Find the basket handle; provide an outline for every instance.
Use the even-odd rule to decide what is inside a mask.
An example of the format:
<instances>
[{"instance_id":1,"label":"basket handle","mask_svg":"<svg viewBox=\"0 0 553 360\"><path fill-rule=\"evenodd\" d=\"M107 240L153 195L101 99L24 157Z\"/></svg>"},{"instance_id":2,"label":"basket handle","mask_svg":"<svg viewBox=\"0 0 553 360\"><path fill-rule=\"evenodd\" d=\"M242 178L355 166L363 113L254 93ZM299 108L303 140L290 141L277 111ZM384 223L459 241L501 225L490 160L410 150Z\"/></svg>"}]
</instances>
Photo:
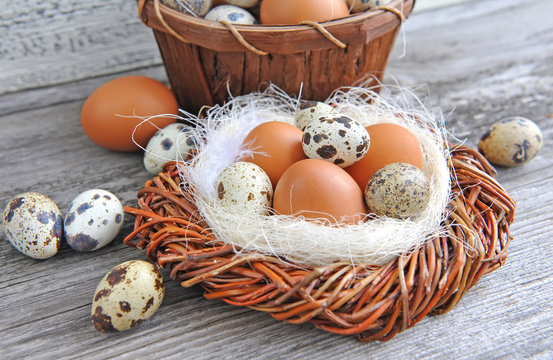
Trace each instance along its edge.
<instances>
[{"instance_id":1,"label":"basket handle","mask_svg":"<svg viewBox=\"0 0 553 360\"><path fill-rule=\"evenodd\" d=\"M250 44L234 26L233 24L225 20L218 21L228 28L228 29L240 44L250 51L258 55L264 56L269 54L268 52L261 50ZM343 49L347 47L347 45L338 39L321 24L314 21L305 20L300 23L302 25L307 25L312 27L321 33L324 37L337 46ZM154 13L167 32L184 43L190 43L185 39L168 24L163 17L160 10L160 0L153 0ZM389 6L379 6L370 9L369 11L375 11L382 10L391 12L398 16L402 24L405 20L405 16L399 9ZM138 0L138 14L142 21L145 22L145 20L142 16L145 4L147 0Z\"/></svg>"}]
</instances>

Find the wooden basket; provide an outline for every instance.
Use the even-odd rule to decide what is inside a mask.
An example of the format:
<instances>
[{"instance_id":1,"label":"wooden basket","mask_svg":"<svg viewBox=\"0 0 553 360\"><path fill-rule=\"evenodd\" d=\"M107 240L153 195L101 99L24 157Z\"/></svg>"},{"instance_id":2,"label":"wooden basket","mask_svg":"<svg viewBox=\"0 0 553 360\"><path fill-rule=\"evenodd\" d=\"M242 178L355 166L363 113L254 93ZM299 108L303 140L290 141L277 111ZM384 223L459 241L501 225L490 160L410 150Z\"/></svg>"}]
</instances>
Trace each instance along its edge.
<instances>
[{"instance_id":1,"label":"wooden basket","mask_svg":"<svg viewBox=\"0 0 553 360\"><path fill-rule=\"evenodd\" d=\"M387 7L320 24L309 24L293 26L251 26L222 24L184 14L163 5L157 0L138 0L139 15L145 24L153 29L172 89L176 96L180 107L195 113L202 107L223 103L230 94L237 96L260 90L261 86L273 83L289 94L299 94L301 88L302 99L325 100L334 89L351 85L360 80L372 80L375 84L382 79L388 58L401 23L411 12L415 0L395 0Z\"/></svg>"},{"instance_id":2,"label":"wooden basket","mask_svg":"<svg viewBox=\"0 0 553 360\"><path fill-rule=\"evenodd\" d=\"M203 219L199 217L189 195L181 192L179 173L174 162L165 165L163 172L146 183L144 188L138 192L139 209L126 207L126 211L136 216L135 229L125 240L126 244L146 249L147 255L161 267L171 270L170 276L187 288L199 283L205 290L205 297L209 299L219 298L228 303L270 313L275 319L297 324L311 322L320 328L338 334L357 335L360 340L388 340L398 333L412 326L428 314L442 314L453 308L465 293L484 275L500 267L506 260L508 243L512 240L509 227L514 218L515 203L493 177L494 169L477 151L466 147L453 146L449 167L453 181L452 198L447 209L447 218L442 225L444 234L383 266L337 262L316 268L295 267L274 257L251 252L235 253L232 247L214 238Z\"/></svg>"}]
</instances>

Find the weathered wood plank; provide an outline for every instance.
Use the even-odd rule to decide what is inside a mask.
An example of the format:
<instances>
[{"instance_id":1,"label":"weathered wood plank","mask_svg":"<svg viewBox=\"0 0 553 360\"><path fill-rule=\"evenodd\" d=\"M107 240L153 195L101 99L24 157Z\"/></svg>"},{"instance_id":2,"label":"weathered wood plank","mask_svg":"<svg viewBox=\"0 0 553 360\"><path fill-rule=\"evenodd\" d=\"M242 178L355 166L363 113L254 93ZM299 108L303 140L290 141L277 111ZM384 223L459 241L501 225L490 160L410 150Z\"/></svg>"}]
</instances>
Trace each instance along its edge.
<instances>
[{"instance_id":1,"label":"weathered wood plank","mask_svg":"<svg viewBox=\"0 0 553 360\"><path fill-rule=\"evenodd\" d=\"M74 252L67 245L53 258L42 262L22 256L0 236L0 359L103 358L186 358L209 359L215 358L260 359L428 358L432 359L525 358L547 359L553 357L553 310L553 265L549 256L553 251L553 190L551 186L553 175L553 86L551 24L547 19L553 6L549 0L484 0L474 3L413 15L407 28L407 54L401 59L402 43L399 37L388 68L388 82L396 78L402 86L426 84L426 88L416 88L417 95L429 94L433 105L449 113L448 128L474 146L489 123L509 115L523 115L535 120L544 132L545 145L540 156L520 168L499 169L498 178L518 203L516 219L511 231L515 238L510 247L507 263L497 271L483 278L449 314L428 318L386 343L359 343L354 339L325 333L307 325L291 325L275 321L265 314L204 299L200 287L184 289L174 282L168 282L165 301L153 318L135 329L119 334L101 334L92 328L89 316L91 301L97 283L110 268L123 261L136 258L144 259L144 254L121 244L121 239L132 229L132 218L127 218L120 236L112 244L92 254ZM65 212L72 198L81 191L93 188L104 188L117 194L125 204L134 204L136 191L150 175L143 169L141 155L117 153L99 148L86 138L79 125L80 108L86 95L106 78L91 78L50 89L46 88L0 96L0 105L16 104L0 115L0 208L16 193L32 190L42 192L52 197ZM150 68L151 74L163 79L162 68Z\"/></svg>"},{"instance_id":2,"label":"weathered wood plank","mask_svg":"<svg viewBox=\"0 0 553 360\"><path fill-rule=\"evenodd\" d=\"M136 0L94 0L85 2L76 0L57 1L31 0L6 2L0 9L0 28L2 36L0 47L0 94L48 86L118 72L162 64L159 52L150 29L142 24L137 14ZM421 10L467 0L442 0L438 3L434 0L419 0L417 3Z\"/></svg>"},{"instance_id":3,"label":"weathered wood plank","mask_svg":"<svg viewBox=\"0 0 553 360\"><path fill-rule=\"evenodd\" d=\"M154 65L161 62L158 49L150 29L143 25L137 15L136 1L119 0L115 1L96 0L90 1L53 1L39 0L11 2L0 9L0 29L2 29L2 41L0 47L0 94L15 91L45 86Z\"/></svg>"}]
</instances>

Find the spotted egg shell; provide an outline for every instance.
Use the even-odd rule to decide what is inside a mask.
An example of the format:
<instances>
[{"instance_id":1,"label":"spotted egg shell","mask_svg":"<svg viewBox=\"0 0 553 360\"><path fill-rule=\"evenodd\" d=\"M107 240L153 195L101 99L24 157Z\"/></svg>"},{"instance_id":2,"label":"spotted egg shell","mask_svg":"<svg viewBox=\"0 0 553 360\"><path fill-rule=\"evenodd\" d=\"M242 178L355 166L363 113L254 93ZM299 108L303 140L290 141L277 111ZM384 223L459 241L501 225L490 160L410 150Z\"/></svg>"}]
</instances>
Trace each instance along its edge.
<instances>
[{"instance_id":1,"label":"spotted egg shell","mask_svg":"<svg viewBox=\"0 0 553 360\"><path fill-rule=\"evenodd\" d=\"M232 164L221 173L218 178L217 185L218 198L223 206L237 208L249 212L254 212L260 214L266 214L272 203L273 191L271 180L263 169L257 165L249 162L243 162L239 161Z\"/></svg>"},{"instance_id":2,"label":"spotted egg shell","mask_svg":"<svg viewBox=\"0 0 553 360\"><path fill-rule=\"evenodd\" d=\"M348 7L350 8L352 13L362 12L363 11L380 6L385 6L391 3L393 1L391 0L347 0Z\"/></svg>"},{"instance_id":3,"label":"spotted egg shell","mask_svg":"<svg viewBox=\"0 0 553 360\"><path fill-rule=\"evenodd\" d=\"M479 151L493 164L503 166L519 166L533 159L540 152L543 142L543 136L541 131L537 125L532 121L523 117L516 116L507 118L493 124L479 142L478 147Z\"/></svg>"},{"instance_id":4,"label":"spotted egg shell","mask_svg":"<svg viewBox=\"0 0 553 360\"><path fill-rule=\"evenodd\" d=\"M3 214L3 226L5 234L9 242L20 252L32 258L39 259L46 259L55 255L60 248L62 235L62 226L63 218L59 209L53 200L42 194L34 192L27 192L18 195L9 201Z\"/></svg>"},{"instance_id":5,"label":"spotted egg shell","mask_svg":"<svg viewBox=\"0 0 553 360\"><path fill-rule=\"evenodd\" d=\"M338 113L336 109L330 105L322 102L316 101L303 101L299 106L295 114L296 127L302 130L313 120L318 119L321 117L326 117L338 115Z\"/></svg>"},{"instance_id":6,"label":"spotted egg shell","mask_svg":"<svg viewBox=\"0 0 553 360\"><path fill-rule=\"evenodd\" d=\"M249 25L255 24L256 20L254 16L246 10L240 7L231 5L221 5L213 8L205 15L204 19L218 22L224 20L234 24Z\"/></svg>"},{"instance_id":7,"label":"spotted egg shell","mask_svg":"<svg viewBox=\"0 0 553 360\"><path fill-rule=\"evenodd\" d=\"M134 327L151 317L159 307L163 299L165 289L162 275L157 268L149 262L138 260L131 260L118 265L110 270L103 278L98 285L93 298L91 314L93 324L96 329L103 332L112 331L123 331Z\"/></svg>"},{"instance_id":8,"label":"spotted egg shell","mask_svg":"<svg viewBox=\"0 0 553 360\"><path fill-rule=\"evenodd\" d=\"M192 13L198 16L205 16L212 7L212 0L161 0L162 3L181 12L186 13Z\"/></svg>"},{"instance_id":9,"label":"spotted egg shell","mask_svg":"<svg viewBox=\"0 0 553 360\"><path fill-rule=\"evenodd\" d=\"M163 166L167 161L176 160L186 160L196 146L193 138L187 135L191 129L183 124L173 123L157 131L155 135L149 140L144 156L143 162L146 170L150 173L155 175L161 171Z\"/></svg>"},{"instance_id":10,"label":"spotted egg shell","mask_svg":"<svg viewBox=\"0 0 553 360\"><path fill-rule=\"evenodd\" d=\"M370 140L368 132L361 124L349 117L344 115L337 115L333 116L325 116L312 120L305 128L302 142L302 146L305 153L309 158L320 159L331 162L343 168L351 165L363 157L367 152L369 148Z\"/></svg>"},{"instance_id":11,"label":"spotted egg shell","mask_svg":"<svg viewBox=\"0 0 553 360\"><path fill-rule=\"evenodd\" d=\"M120 230L123 223L124 216L123 207L119 199L112 193L108 191L100 189L92 189L84 192L75 197L70 205L64 221L64 236L66 241L72 249L84 252L93 251L101 248L107 245L116 237Z\"/></svg>"},{"instance_id":12,"label":"spotted egg shell","mask_svg":"<svg viewBox=\"0 0 553 360\"><path fill-rule=\"evenodd\" d=\"M366 203L370 212L374 213L380 216L387 216L397 218L403 218L418 214L424 210L428 204L430 193L429 183L424 173L414 165L406 163L392 163L383 167L372 176L368 183L364 194Z\"/></svg>"}]
</instances>

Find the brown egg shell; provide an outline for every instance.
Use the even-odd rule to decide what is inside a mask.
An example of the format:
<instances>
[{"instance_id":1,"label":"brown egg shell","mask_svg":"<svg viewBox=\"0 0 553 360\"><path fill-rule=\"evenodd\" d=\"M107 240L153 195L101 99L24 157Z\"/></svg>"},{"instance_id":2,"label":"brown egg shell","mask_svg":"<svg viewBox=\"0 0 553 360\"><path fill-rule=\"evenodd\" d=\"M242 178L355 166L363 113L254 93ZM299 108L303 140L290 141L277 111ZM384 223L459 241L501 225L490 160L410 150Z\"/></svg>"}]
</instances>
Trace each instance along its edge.
<instances>
[{"instance_id":1,"label":"brown egg shell","mask_svg":"<svg viewBox=\"0 0 553 360\"><path fill-rule=\"evenodd\" d=\"M242 157L241 161L251 162L261 167L267 173L274 188L280 177L288 167L296 162L306 158L302 146L303 131L288 123L276 121L270 121L261 124L254 128L245 138L242 145L243 149L251 149L253 154Z\"/></svg>"},{"instance_id":2,"label":"brown egg shell","mask_svg":"<svg viewBox=\"0 0 553 360\"><path fill-rule=\"evenodd\" d=\"M304 159L290 166L282 176L274 192L273 207L276 213L283 215L292 215L305 218L307 220L321 220L331 224L356 224L366 215L366 209L363 199L363 193L354 180L341 168L329 162L318 159Z\"/></svg>"}]
</instances>

